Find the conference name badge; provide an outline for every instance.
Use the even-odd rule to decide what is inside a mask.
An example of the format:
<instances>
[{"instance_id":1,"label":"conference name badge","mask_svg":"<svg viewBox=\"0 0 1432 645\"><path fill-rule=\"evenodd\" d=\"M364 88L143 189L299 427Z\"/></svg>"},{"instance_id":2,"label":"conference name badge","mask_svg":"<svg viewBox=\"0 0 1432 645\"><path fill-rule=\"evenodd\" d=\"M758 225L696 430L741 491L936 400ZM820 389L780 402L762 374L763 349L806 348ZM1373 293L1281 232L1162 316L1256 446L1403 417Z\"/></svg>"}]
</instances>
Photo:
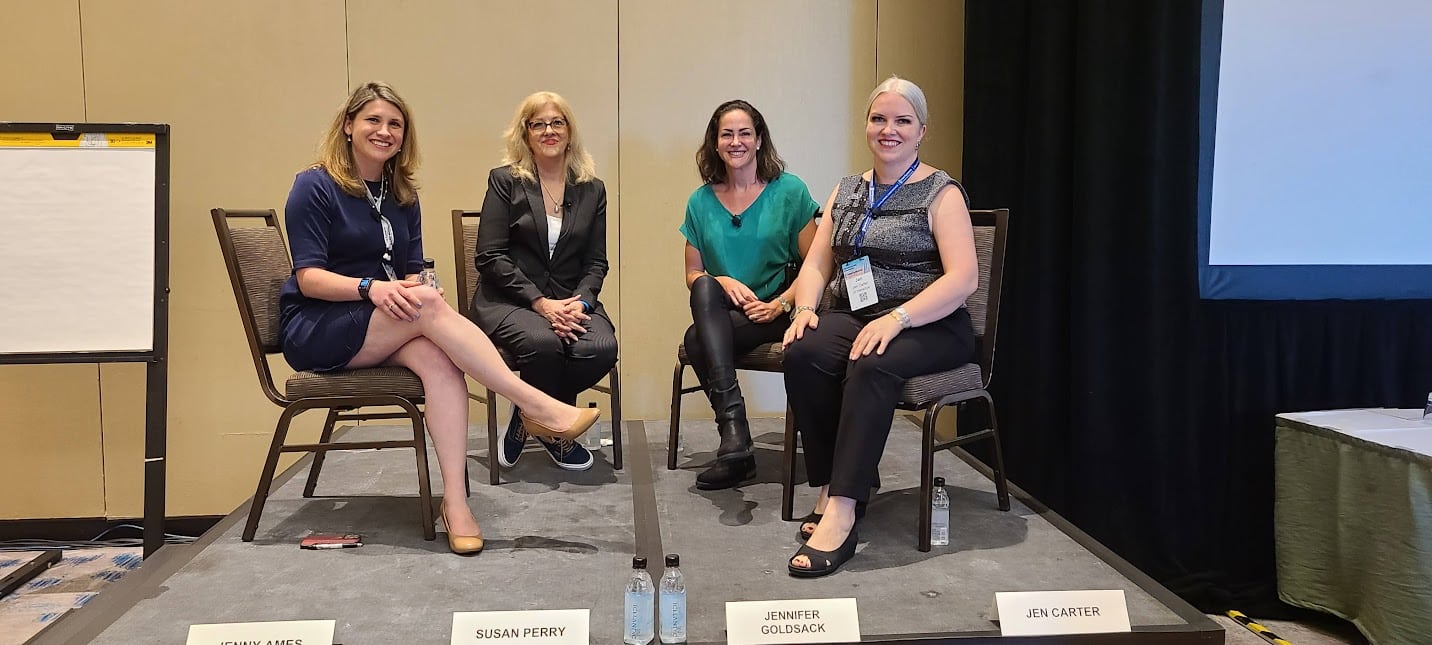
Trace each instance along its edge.
<instances>
[{"instance_id":1,"label":"conference name badge","mask_svg":"<svg viewBox=\"0 0 1432 645\"><path fill-rule=\"evenodd\" d=\"M195 624L190 626L186 645L236 645L240 643L263 645L332 645L336 620L305 620L301 621L284 621L216 624Z\"/></svg>"},{"instance_id":2,"label":"conference name badge","mask_svg":"<svg viewBox=\"0 0 1432 645\"><path fill-rule=\"evenodd\" d=\"M452 645L585 645L589 642L590 609L567 609L556 610L457 612L453 613Z\"/></svg>"},{"instance_id":3,"label":"conference name badge","mask_svg":"<svg viewBox=\"0 0 1432 645\"><path fill-rule=\"evenodd\" d=\"M737 645L859 642L861 638L856 600L851 598L726 602L727 643Z\"/></svg>"},{"instance_id":4,"label":"conference name badge","mask_svg":"<svg viewBox=\"0 0 1432 645\"><path fill-rule=\"evenodd\" d=\"M870 261L868 256L863 256L842 264L841 269L845 282L848 297L852 312L877 303L878 299Z\"/></svg>"}]
</instances>

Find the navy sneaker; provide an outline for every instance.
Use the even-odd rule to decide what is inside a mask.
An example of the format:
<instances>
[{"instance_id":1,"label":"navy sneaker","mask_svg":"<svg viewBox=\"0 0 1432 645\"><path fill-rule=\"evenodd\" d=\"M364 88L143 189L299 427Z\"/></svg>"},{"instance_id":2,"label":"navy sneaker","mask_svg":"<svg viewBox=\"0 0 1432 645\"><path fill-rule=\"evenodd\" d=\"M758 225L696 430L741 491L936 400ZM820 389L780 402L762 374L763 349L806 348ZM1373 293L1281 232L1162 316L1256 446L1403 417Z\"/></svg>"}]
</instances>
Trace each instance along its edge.
<instances>
[{"instance_id":1,"label":"navy sneaker","mask_svg":"<svg viewBox=\"0 0 1432 645\"><path fill-rule=\"evenodd\" d=\"M522 453L528 436L516 407L514 406L511 418L503 438L500 444L498 460L502 467L511 468L516 464Z\"/></svg>"},{"instance_id":2,"label":"navy sneaker","mask_svg":"<svg viewBox=\"0 0 1432 645\"><path fill-rule=\"evenodd\" d=\"M594 458L591 452L578 442L564 439L551 439L543 437L535 437L544 446L556 465L564 469L574 471L584 471L592 467L594 463Z\"/></svg>"}]
</instances>

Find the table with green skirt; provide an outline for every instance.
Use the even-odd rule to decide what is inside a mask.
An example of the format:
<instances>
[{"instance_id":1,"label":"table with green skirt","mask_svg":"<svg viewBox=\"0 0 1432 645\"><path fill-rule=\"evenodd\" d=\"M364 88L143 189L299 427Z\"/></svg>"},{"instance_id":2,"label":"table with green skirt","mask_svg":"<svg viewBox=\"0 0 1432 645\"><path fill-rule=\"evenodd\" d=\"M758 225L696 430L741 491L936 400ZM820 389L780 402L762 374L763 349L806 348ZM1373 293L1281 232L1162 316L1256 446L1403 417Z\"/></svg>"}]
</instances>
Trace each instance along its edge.
<instances>
[{"instance_id":1,"label":"table with green skirt","mask_svg":"<svg viewBox=\"0 0 1432 645\"><path fill-rule=\"evenodd\" d=\"M1432 422L1422 422L1422 410L1362 409L1279 414L1276 419L1275 474L1275 540L1279 597L1289 604L1335 614L1354 623L1373 643L1432 643Z\"/></svg>"}]
</instances>

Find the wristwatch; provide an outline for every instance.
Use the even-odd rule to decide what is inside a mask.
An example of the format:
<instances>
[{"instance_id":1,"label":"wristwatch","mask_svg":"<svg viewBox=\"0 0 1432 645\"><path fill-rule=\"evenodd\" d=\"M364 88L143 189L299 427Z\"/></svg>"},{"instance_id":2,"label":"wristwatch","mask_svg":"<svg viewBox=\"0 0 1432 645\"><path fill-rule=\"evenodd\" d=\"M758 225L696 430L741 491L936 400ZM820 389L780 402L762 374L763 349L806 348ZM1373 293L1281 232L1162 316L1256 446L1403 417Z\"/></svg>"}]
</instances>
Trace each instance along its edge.
<instances>
[{"instance_id":1,"label":"wristwatch","mask_svg":"<svg viewBox=\"0 0 1432 645\"><path fill-rule=\"evenodd\" d=\"M912 321L910 317L903 306L895 308L891 313L897 320L902 329L907 329L912 327Z\"/></svg>"},{"instance_id":2,"label":"wristwatch","mask_svg":"<svg viewBox=\"0 0 1432 645\"><path fill-rule=\"evenodd\" d=\"M792 304L782 296L778 295L777 300L781 307L784 313L790 313L792 309Z\"/></svg>"},{"instance_id":3,"label":"wristwatch","mask_svg":"<svg viewBox=\"0 0 1432 645\"><path fill-rule=\"evenodd\" d=\"M362 300L371 302L370 291L373 280L374 279L365 277L361 279L358 285L358 294Z\"/></svg>"}]
</instances>

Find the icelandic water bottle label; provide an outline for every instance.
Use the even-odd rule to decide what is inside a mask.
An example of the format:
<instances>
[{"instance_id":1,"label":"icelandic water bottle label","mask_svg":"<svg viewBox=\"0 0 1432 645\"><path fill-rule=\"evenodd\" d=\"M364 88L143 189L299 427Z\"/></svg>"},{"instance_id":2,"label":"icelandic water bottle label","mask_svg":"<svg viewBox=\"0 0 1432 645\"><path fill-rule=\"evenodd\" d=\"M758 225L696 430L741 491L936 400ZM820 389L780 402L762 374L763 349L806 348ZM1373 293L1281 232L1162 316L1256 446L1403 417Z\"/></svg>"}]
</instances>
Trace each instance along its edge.
<instances>
[{"instance_id":1,"label":"icelandic water bottle label","mask_svg":"<svg viewBox=\"0 0 1432 645\"><path fill-rule=\"evenodd\" d=\"M945 487L945 480L941 477L935 477L934 482L932 501L932 513L930 542L931 546L948 546L950 542L949 537L950 513L950 500Z\"/></svg>"},{"instance_id":2,"label":"icelandic water bottle label","mask_svg":"<svg viewBox=\"0 0 1432 645\"><path fill-rule=\"evenodd\" d=\"M950 545L949 528L948 509L942 509L944 512L943 516L936 514L932 520L931 533L931 546L946 546Z\"/></svg>"},{"instance_id":3,"label":"icelandic water bottle label","mask_svg":"<svg viewBox=\"0 0 1432 645\"><path fill-rule=\"evenodd\" d=\"M584 645L590 642L589 633L590 609L557 610L454 612L451 645L495 644L508 645Z\"/></svg>"},{"instance_id":4,"label":"icelandic water bottle label","mask_svg":"<svg viewBox=\"0 0 1432 645\"><path fill-rule=\"evenodd\" d=\"M685 593L679 594L663 594L660 605L661 619L660 638L662 643L684 643L687 639L687 610Z\"/></svg>"},{"instance_id":5,"label":"icelandic water bottle label","mask_svg":"<svg viewBox=\"0 0 1432 645\"><path fill-rule=\"evenodd\" d=\"M1422 417L1424 421L1432 421L1432 393L1428 393L1427 402L1423 412L1423 416Z\"/></svg>"},{"instance_id":6,"label":"icelandic water bottle label","mask_svg":"<svg viewBox=\"0 0 1432 645\"><path fill-rule=\"evenodd\" d=\"M623 642L630 645L644 645L651 642L655 635L653 607L654 596L653 592L627 592L625 598L624 623L624 631Z\"/></svg>"}]
</instances>

